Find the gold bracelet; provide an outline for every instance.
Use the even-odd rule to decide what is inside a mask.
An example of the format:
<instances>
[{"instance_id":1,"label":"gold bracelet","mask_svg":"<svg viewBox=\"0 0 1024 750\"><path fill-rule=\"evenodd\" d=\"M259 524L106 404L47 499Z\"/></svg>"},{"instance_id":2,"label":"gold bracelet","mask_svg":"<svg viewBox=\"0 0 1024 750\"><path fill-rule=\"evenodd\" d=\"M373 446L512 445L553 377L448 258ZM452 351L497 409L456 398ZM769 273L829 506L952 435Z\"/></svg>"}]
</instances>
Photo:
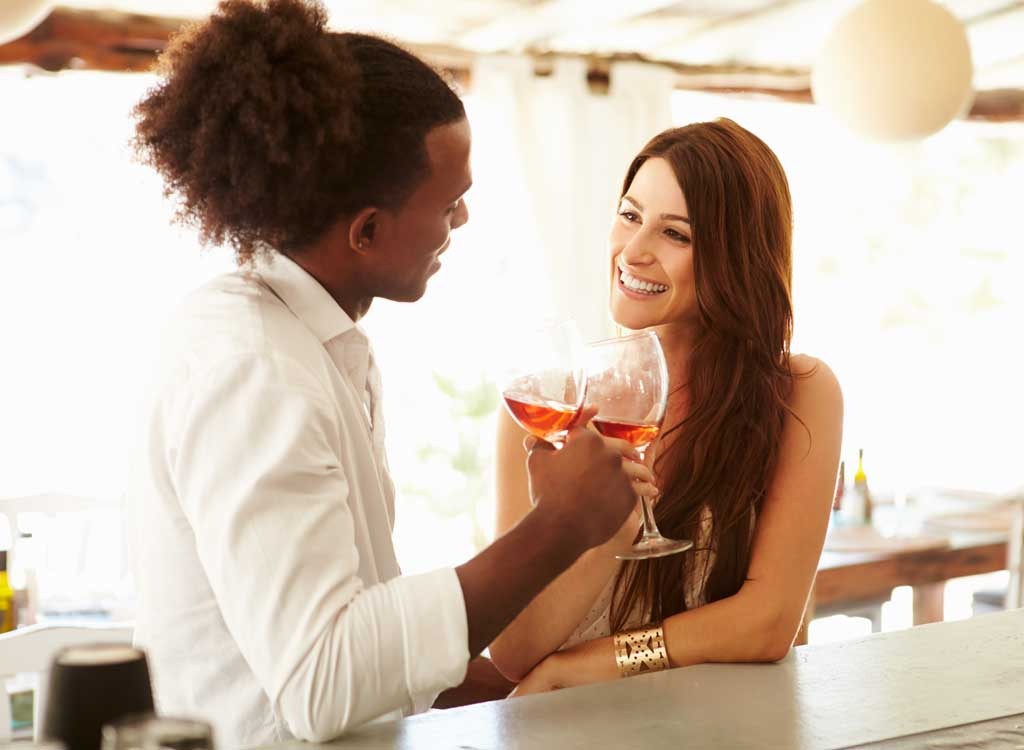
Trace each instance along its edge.
<instances>
[{"instance_id":1,"label":"gold bracelet","mask_svg":"<svg viewBox=\"0 0 1024 750\"><path fill-rule=\"evenodd\" d=\"M614 634L614 644L617 668L621 677L625 677L648 672L660 671L670 667L666 649L662 625L660 623Z\"/></svg>"}]
</instances>

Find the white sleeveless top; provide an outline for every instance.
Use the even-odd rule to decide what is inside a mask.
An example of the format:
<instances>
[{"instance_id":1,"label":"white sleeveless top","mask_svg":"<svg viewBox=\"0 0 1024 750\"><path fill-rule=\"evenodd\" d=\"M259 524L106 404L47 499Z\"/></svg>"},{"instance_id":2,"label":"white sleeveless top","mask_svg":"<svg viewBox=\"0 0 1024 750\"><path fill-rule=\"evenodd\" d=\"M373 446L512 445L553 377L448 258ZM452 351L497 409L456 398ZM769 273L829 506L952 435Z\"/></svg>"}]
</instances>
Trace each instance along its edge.
<instances>
[{"instance_id":1,"label":"white sleeveless top","mask_svg":"<svg viewBox=\"0 0 1024 750\"><path fill-rule=\"evenodd\" d=\"M705 584L714 563L714 552L710 549L709 540L711 517L710 509L706 505L703 510L700 531L691 552L683 553L695 555L693 569L696 573L687 585L685 591L687 609L694 609L706 603L704 595ZM583 619L559 650L566 649L583 642L610 636L610 608L614 586L618 570L611 577ZM634 610L627 619L625 630L644 625L644 613Z\"/></svg>"}]
</instances>

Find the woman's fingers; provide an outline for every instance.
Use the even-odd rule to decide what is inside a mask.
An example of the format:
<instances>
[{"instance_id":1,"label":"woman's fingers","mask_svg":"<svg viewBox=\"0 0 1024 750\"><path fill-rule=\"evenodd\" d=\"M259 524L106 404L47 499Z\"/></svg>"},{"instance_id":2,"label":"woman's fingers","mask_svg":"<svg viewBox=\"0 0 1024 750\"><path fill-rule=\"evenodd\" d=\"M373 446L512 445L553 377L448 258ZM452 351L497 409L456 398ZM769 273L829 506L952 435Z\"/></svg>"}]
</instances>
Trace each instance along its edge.
<instances>
[{"instance_id":1,"label":"woman's fingers","mask_svg":"<svg viewBox=\"0 0 1024 750\"><path fill-rule=\"evenodd\" d=\"M635 462L641 462L641 456L631 444L624 440L615 438L602 437L608 445L613 447L620 452L622 456Z\"/></svg>"},{"instance_id":2,"label":"woman's fingers","mask_svg":"<svg viewBox=\"0 0 1024 750\"><path fill-rule=\"evenodd\" d=\"M633 480L633 487L638 497L647 497L653 500L660 492L653 472L649 467L642 463L640 455L632 445L624 440L613 438L603 437L606 443L620 452L623 457L623 471Z\"/></svg>"},{"instance_id":3,"label":"woman's fingers","mask_svg":"<svg viewBox=\"0 0 1024 750\"><path fill-rule=\"evenodd\" d=\"M655 477L652 470L645 465L624 457L623 463L623 471L635 482L642 482L652 484L656 483Z\"/></svg>"},{"instance_id":4,"label":"woman's fingers","mask_svg":"<svg viewBox=\"0 0 1024 750\"><path fill-rule=\"evenodd\" d=\"M633 482L633 489L639 497L645 497L652 498L659 494L660 491L656 484L654 475L650 468L637 462L624 458L622 463L624 472L630 477Z\"/></svg>"},{"instance_id":5,"label":"woman's fingers","mask_svg":"<svg viewBox=\"0 0 1024 750\"><path fill-rule=\"evenodd\" d=\"M659 494L659 488L651 483L637 482L632 486L638 497L645 497L654 502Z\"/></svg>"}]
</instances>

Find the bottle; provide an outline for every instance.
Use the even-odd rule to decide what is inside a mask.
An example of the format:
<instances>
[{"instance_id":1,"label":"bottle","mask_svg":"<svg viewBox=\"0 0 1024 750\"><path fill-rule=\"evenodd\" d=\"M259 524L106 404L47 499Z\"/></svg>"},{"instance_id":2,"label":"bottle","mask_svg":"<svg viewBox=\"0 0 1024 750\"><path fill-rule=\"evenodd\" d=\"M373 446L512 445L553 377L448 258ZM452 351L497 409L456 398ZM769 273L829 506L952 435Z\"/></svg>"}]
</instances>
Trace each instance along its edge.
<instances>
[{"instance_id":1,"label":"bottle","mask_svg":"<svg viewBox=\"0 0 1024 750\"><path fill-rule=\"evenodd\" d=\"M845 491L845 461L841 461L832 506L832 510L830 520L830 526L835 529L843 524L842 508L842 502Z\"/></svg>"},{"instance_id":2,"label":"bottle","mask_svg":"<svg viewBox=\"0 0 1024 750\"><path fill-rule=\"evenodd\" d=\"M36 570L36 553L34 535L29 532L22 532L19 536L14 552L14 558L9 575L9 583L14 588L16 607L16 627L36 624L39 594Z\"/></svg>"},{"instance_id":3,"label":"bottle","mask_svg":"<svg viewBox=\"0 0 1024 750\"><path fill-rule=\"evenodd\" d=\"M867 479L863 463L863 449L858 449L858 465L852 486L848 492L844 492L842 500L841 517L844 524L852 526L870 525L872 518L872 502L867 483Z\"/></svg>"},{"instance_id":4,"label":"bottle","mask_svg":"<svg viewBox=\"0 0 1024 750\"><path fill-rule=\"evenodd\" d=\"M11 631L15 629L15 615L14 592L9 583L7 568L7 550L0 550L0 633Z\"/></svg>"},{"instance_id":5,"label":"bottle","mask_svg":"<svg viewBox=\"0 0 1024 750\"><path fill-rule=\"evenodd\" d=\"M862 514L864 523L870 524L872 520L872 501L864 468L863 461L863 449L859 449L858 454L858 467L854 479L854 492L858 494L862 497Z\"/></svg>"},{"instance_id":6,"label":"bottle","mask_svg":"<svg viewBox=\"0 0 1024 750\"><path fill-rule=\"evenodd\" d=\"M841 504L840 518L844 526L862 526L865 522L864 495L859 491L855 480L853 487L848 491L844 488Z\"/></svg>"}]
</instances>

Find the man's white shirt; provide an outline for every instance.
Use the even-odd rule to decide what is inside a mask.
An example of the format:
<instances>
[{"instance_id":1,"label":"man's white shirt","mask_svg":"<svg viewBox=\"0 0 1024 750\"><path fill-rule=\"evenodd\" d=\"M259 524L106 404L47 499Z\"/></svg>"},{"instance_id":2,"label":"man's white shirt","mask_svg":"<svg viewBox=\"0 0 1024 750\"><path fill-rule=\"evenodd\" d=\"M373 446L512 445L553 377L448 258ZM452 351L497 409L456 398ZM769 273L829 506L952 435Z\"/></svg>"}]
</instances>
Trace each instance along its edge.
<instances>
[{"instance_id":1,"label":"man's white shirt","mask_svg":"<svg viewBox=\"0 0 1024 750\"><path fill-rule=\"evenodd\" d=\"M133 522L139 604L135 642L147 650L160 712L205 717L214 723L220 746L248 746L287 739L326 740L372 718L427 709L439 691L462 682L468 659L466 614L460 584L452 568L401 578L392 543L395 492L386 463L379 375L368 339L323 288L291 259L278 255L247 270L221 276L189 296L166 330L158 376L144 414L128 501Z\"/></svg>"}]
</instances>

